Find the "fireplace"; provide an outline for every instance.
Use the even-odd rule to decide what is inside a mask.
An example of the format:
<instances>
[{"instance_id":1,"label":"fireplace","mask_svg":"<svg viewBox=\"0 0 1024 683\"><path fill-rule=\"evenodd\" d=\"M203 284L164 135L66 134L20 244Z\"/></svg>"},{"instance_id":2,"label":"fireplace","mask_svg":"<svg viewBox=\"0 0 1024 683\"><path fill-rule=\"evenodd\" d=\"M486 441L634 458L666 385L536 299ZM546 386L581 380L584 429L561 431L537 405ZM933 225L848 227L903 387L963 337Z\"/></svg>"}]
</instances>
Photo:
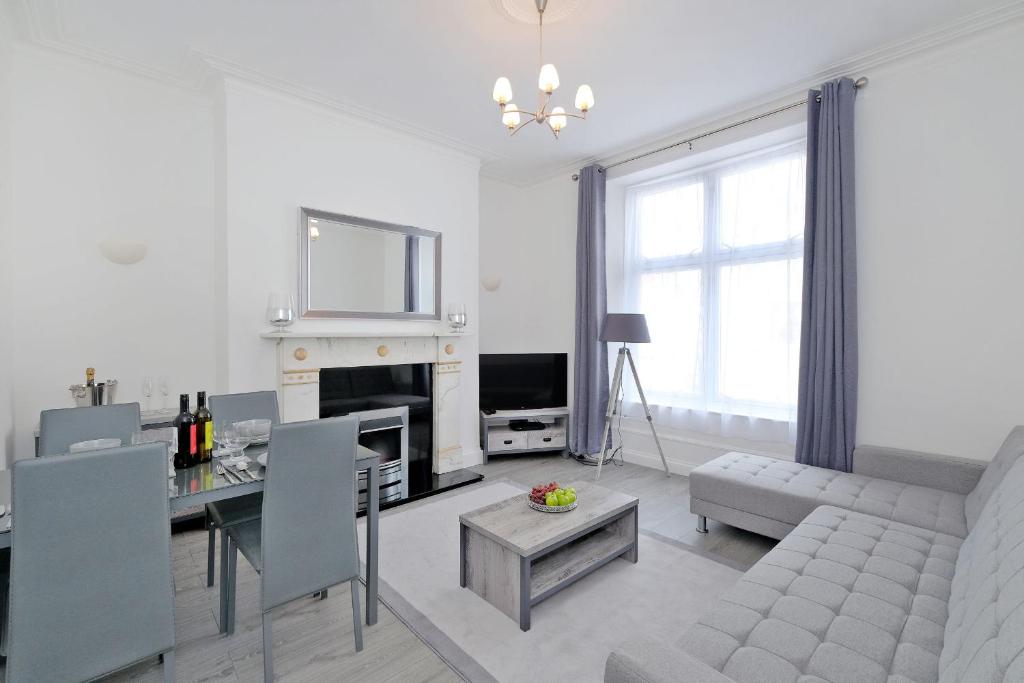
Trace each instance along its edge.
<instances>
[{"instance_id":1,"label":"fireplace","mask_svg":"<svg viewBox=\"0 0 1024 683\"><path fill-rule=\"evenodd\" d=\"M411 363L410 364L325 368L320 370L320 418L353 415L360 417L360 443L381 454L381 505L390 504L425 493L433 488L435 479L432 475L433 433L432 363ZM361 475L361 491L365 491L365 475Z\"/></svg>"}]
</instances>

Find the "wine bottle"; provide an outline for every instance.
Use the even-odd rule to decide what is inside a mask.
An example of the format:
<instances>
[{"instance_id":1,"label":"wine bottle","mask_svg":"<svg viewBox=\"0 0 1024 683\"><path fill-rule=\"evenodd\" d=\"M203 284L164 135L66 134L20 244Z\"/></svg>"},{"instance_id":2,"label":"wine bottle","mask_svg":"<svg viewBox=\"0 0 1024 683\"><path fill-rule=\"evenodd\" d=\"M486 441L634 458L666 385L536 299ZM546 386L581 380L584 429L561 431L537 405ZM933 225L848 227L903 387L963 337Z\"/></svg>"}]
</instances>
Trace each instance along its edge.
<instances>
[{"instance_id":1,"label":"wine bottle","mask_svg":"<svg viewBox=\"0 0 1024 683\"><path fill-rule=\"evenodd\" d=\"M206 402L206 391L201 391L197 393L197 408L194 415L196 419L197 443L198 460L201 462L207 462L212 459L213 447L213 422L211 413L207 407Z\"/></svg>"},{"instance_id":2,"label":"wine bottle","mask_svg":"<svg viewBox=\"0 0 1024 683\"><path fill-rule=\"evenodd\" d=\"M180 394L180 413L174 418L173 425L177 430L178 438L178 448L173 461L174 469L185 469L197 463L197 440L196 419L189 410L189 394Z\"/></svg>"}]
</instances>

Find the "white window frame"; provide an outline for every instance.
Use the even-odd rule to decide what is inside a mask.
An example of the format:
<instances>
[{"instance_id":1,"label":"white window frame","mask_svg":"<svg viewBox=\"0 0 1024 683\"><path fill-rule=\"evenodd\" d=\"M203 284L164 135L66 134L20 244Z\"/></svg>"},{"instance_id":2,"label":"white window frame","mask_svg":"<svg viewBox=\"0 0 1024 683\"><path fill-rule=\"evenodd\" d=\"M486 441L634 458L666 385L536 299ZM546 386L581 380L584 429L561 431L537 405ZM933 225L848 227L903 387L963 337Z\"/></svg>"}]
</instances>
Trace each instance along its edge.
<instances>
[{"instance_id":1,"label":"white window frame","mask_svg":"<svg viewBox=\"0 0 1024 683\"><path fill-rule=\"evenodd\" d=\"M744 167L757 165L767 159L793 153L806 154L806 141L800 140L759 150L626 188L626 222L625 229L627 242L625 271L627 301L637 302L640 279L646 273L698 270L701 274L701 303L703 331L698 369L700 394L679 394L685 397L677 407L705 410L712 412L790 421L795 420L796 396L791 404L779 404L723 397L720 392L719 382L721 361L719 357L720 311L719 290L720 268L725 265L787 261L803 257L803 233L783 241L743 247L726 247L721 244L718 218L716 214L717 198L723 176ZM703 183L704 217L703 243L701 253L645 259L639 253L638 203L643 196L694 183Z\"/></svg>"}]
</instances>

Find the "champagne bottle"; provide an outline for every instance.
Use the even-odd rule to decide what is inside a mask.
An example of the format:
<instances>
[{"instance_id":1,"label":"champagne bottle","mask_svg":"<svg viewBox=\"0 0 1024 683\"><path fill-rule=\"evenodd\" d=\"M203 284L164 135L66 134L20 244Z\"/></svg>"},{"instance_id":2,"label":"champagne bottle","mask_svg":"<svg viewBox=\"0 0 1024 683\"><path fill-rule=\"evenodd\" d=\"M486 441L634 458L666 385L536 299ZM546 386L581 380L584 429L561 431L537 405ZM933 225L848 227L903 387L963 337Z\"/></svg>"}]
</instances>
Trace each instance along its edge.
<instances>
[{"instance_id":1,"label":"champagne bottle","mask_svg":"<svg viewBox=\"0 0 1024 683\"><path fill-rule=\"evenodd\" d=\"M173 425L177 430L178 438L178 448L175 454L173 463L175 469L185 469L197 463L197 440L196 419L189 410L189 394L180 394L180 413L174 418Z\"/></svg>"},{"instance_id":2,"label":"champagne bottle","mask_svg":"<svg viewBox=\"0 0 1024 683\"><path fill-rule=\"evenodd\" d=\"M94 386L95 370L93 367L86 367L86 386L90 387Z\"/></svg>"},{"instance_id":3,"label":"champagne bottle","mask_svg":"<svg viewBox=\"0 0 1024 683\"><path fill-rule=\"evenodd\" d=\"M206 391L201 391L197 393L197 408L194 415L196 419L197 443L198 460L201 462L209 462L212 458L214 440L213 437L213 423L212 416L206 405Z\"/></svg>"}]
</instances>

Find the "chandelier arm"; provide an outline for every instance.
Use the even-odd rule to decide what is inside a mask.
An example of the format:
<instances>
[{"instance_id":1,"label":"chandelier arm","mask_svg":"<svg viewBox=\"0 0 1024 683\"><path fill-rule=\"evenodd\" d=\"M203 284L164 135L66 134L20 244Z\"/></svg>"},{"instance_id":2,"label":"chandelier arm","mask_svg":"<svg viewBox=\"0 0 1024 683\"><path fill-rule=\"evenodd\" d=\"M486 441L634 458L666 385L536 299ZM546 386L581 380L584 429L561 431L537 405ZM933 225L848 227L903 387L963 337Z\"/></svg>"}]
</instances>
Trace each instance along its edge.
<instances>
[{"instance_id":1,"label":"chandelier arm","mask_svg":"<svg viewBox=\"0 0 1024 683\"><path fill-rule=\"evenodd\" d=\"M530 123L536 120L536 117L530 114L531 118L523 122L516 128L510 133L510 137L515 135L517 133L523 128Z\"/></svg>"},{"instance_id":2,"label":"chandelier arm","mask_svg":"<svg viewBox=\"0 0 1024 683\"><path fill-rule=\"evenodd\" d=\"M564 112L563 114L559 114L559 115L563 115L569 117L585 120L586 118L585 113L584 115L572 113L573 112Z\"/></svg>"}]
</instances>

